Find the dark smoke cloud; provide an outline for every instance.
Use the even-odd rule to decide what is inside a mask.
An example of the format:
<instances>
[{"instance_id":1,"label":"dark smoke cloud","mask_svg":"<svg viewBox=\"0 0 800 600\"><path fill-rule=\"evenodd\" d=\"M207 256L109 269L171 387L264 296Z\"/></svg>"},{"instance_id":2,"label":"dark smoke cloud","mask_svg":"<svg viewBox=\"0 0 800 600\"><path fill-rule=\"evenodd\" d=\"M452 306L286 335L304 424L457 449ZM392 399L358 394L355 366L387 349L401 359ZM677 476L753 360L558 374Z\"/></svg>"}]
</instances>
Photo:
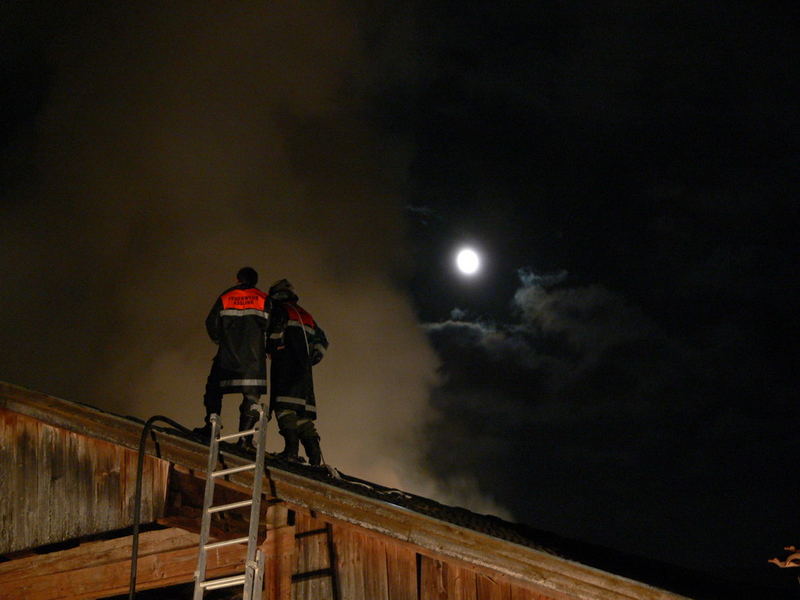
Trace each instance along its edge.
<instances>
[{"instance_id":1,"label":"dark smoke cloud","mask_svg":"<svg viewBox=\"0 0 800 600\"><path fill-rule=\"evenodd\" d=\"M772 493L785 488L784 461L771 450L785 447L793 432L778 413L745 414L742 410L736 380L728 380L739 365L721 369L714 350L697 346L663 328L621 294L599 285L576 286L563 274L543 277L521 270L519 287L505 322L454 320L427 325L428 335L442 361L442 383L431 395L438 418L427 428L429 469L441 480L471 475L480 491L489 494L518 520L580 539L639 553L644 532L660 542L651 554L660 559L698 567L713 550L732 563L758 564L757 548L764 552L784 536L790 500ZM696 528L701 521L709 531L687 551L682 533ZM738 494L743 477L753 482L747 498ZM746 549L735 544L745 530L753 543ZM735 532L728 525L737 519Z\"/></svg>"},{"instance_id":2,"label":"dark smoke cloud","mask_svg":"<svg viewBox=\"0 0 800 600\"><path fill-rule=\"evenodd\" d=\"M333 344L317 373L321 433L327 460L350 472L400 485L414 464L414 433L437 362L394 278L402 262L402 204L397 192L406 159L403 141L388 142L368 123L369 102L382 86L379 74L387 66L385 45L399 43L400 25L385 40L364 34L367 20L380 30L392 15L355 10L348 4L270 6L182 3L161 6L136 3L57 11L52 21L39 14L46 31L31 30L19 48L34 46L47 79L41 90L42 105L16 130L27 132L28 146L8 147L9 154L26 152L27 168L4 187L0 334L2 379L139 418L162 413L191 426L201 422L203 385L214 351L202 324L217 294L231 284L238 267L248 264L260 271L262 288L285 276L295 284L304 305L318 318ZM234 421L237 399L226 402L227 421ZM392 64L397 77L406 76L400 60ZM280 446L273 429L271 446Z\"/></svg>"}]
</instances>

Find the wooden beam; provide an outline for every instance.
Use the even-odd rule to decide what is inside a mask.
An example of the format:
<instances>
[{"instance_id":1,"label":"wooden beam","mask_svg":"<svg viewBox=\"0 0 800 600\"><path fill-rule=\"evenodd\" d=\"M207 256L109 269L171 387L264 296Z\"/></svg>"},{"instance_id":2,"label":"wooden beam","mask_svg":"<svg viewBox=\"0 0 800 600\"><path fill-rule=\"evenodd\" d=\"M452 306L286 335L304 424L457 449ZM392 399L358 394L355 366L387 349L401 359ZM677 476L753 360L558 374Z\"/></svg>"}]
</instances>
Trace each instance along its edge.
<instances>
[{"instance_id":1,"label":"wooden beam","mask_svg":"<svg viewBox=\"0 0 800 600\"><path fill-rule=\"evenodd\" d=\"M27 600L87 600L127 593L129 587L130 559L132 540L130 536L119 539L87 543L75 548L0 564L0 598L23 598ZM197 563L198 535L177 529L144 532L140 537L140 551L137 567L137 590L153 589L192 581ZM245 545L234 545L220 548L208 553L207 578L215 578L244 571Z\"/></svg>"},{"instance_id":2,"label":"wooden beam","mask_svg":"<svg viewBox=\"0 0 800 600\"><path fill-rule=\"evenodd\" d=\"M260 550L266 554L265 564L263 600L292 600L292 576L295 559L295 526L285 526L268 530L267 537Z\"/></svg>"},{"instance_id":3,"label":"wooden beam","mask_svg":"<svg viewBox=\"0 0 800 600\"><path fill-rule=\"evenodd\" d=\"M30 554L24 557L0 563L0 587L16 579L21 579L47 572L52 573L65 572L86 567L112 564L130 558L132 548L130 536L84 543L76 547L44 554ZM139 544L139 557L193 546L197 547L199 538L197 534L177 529L166 529L141 533Z\"/></svg>"}]
</instances>

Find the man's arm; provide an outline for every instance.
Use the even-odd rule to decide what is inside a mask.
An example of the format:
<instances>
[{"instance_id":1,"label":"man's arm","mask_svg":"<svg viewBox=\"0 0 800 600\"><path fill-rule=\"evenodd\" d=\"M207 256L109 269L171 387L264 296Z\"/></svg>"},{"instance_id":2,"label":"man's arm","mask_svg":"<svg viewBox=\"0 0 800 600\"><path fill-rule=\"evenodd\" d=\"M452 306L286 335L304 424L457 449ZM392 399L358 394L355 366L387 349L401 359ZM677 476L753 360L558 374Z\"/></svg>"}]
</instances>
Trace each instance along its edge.
<instances>
[{"instance_id":1,"label":"man's arm","mask_svg":"<svg viewBox=\"0 0 800 600\"><path fill-rule=\"evenodd\" d=\"M310 360L312 365L315 365L322 360L329 345L327 338L322 328L315 324L315 329L314 334L311 340L309 340L310 352Z\"/></svg>"},{"instance_id":2,"label":"man's arm","mask_svg":"<svg viewBox=\"0 0 800 600\"><path fill-rule=\"evenodd\" d=\"M270 315L267 333L267 354L272 354L279 349L283 347L284 343L284 333L286 325L286 312L277 303L273 303Z\"/></svg>"},{"instance_id":3,"label":"man's arm","mask_svg":"<svg viewBox=\"0 0 800 600\"><path fill-rule=\"evenodd\" d=\"M222 308L222 303L219 297L211 309L206 319L205 325L206 325L207 332L210 338L215 344L219 344L221 337L221 321L220 312Z\"/></svg>"}]
</instances>

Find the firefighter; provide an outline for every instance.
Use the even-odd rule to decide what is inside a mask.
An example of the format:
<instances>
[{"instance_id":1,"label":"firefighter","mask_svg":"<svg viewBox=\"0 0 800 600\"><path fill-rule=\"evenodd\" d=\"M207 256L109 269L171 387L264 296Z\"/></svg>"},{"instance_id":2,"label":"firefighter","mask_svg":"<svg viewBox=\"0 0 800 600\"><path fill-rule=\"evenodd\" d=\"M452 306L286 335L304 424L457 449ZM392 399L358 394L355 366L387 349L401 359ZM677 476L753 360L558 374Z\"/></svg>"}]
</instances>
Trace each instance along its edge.
<instances>
[{"instance_id":1,"label":"firefighter","mask_svg":"<svg viewBox=\"0 0 800 600\"><path fill-rule=\"evenodd\" d=\"M285 440L285 448L278 456L292 462L303 462L297 454L301 442L311 465L316 466L322 463L322 455L319 442L320 438L314 424L317 414L313 385L312 368L322 359L329 344L324 333L310 313L298 305L298 297L291 283L285 278L269 287L269 296L272 303L272 313L269 331L268 351L271 359L270 413L275 412L280 433Z\"/></svg>"},{"instance_id":2,"label":"firefighter","mask_svg":"<svg viewBox=\"0 0 800 600\"><path fill-rule=\"evenodd\" d=\"M242 393L243 399L239 407L239 431L252 429L259 418L255 408L261 395L267 392L266 373L266 339L270 309L270 302L267 294L257 288L258 274L252 267L244 267L236 274L237 284L222 293L211 309L206 320L206 327L209 337L218 347L206 384L204 402L206 414L204 426L194 431L204 438L209 438L211 431L210 415L221 413L223 394ZM251 435L238 441L240 449L255 451Z\"/></svg>"}]
</instances>

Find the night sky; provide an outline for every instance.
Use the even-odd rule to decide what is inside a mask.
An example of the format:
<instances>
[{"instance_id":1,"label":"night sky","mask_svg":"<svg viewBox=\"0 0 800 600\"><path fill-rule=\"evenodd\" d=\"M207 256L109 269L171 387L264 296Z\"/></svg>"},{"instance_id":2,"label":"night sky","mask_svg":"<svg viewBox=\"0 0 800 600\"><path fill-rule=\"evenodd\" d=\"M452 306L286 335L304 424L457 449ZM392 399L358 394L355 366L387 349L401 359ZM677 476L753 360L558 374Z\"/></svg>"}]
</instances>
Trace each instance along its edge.
<instances>
[{"instance_id":1,"label":"night sky","mask_svg":"<svg viewBox=\"0 0 800 600\"><path fill-rule=\"evenodd\" d=\"M0 273L0 379L126 415L165 414L193 427L202 419L202 390L214 349L202 329L206 312L240 267L249 263L261 273L261 287L287 276L331 339L329 355L316 369L324 458L346 472L583 541L739 579L796 588L796 574L765 562L800 540L798 453L796 240L800 125L797 9L792 3L708 2L454 2L266 4L129 3L115 6L9 1L0 5ZM472 278L456 273L453 253L464 244L479 250L484 268Z\"/></svg>"}]
</instances>

